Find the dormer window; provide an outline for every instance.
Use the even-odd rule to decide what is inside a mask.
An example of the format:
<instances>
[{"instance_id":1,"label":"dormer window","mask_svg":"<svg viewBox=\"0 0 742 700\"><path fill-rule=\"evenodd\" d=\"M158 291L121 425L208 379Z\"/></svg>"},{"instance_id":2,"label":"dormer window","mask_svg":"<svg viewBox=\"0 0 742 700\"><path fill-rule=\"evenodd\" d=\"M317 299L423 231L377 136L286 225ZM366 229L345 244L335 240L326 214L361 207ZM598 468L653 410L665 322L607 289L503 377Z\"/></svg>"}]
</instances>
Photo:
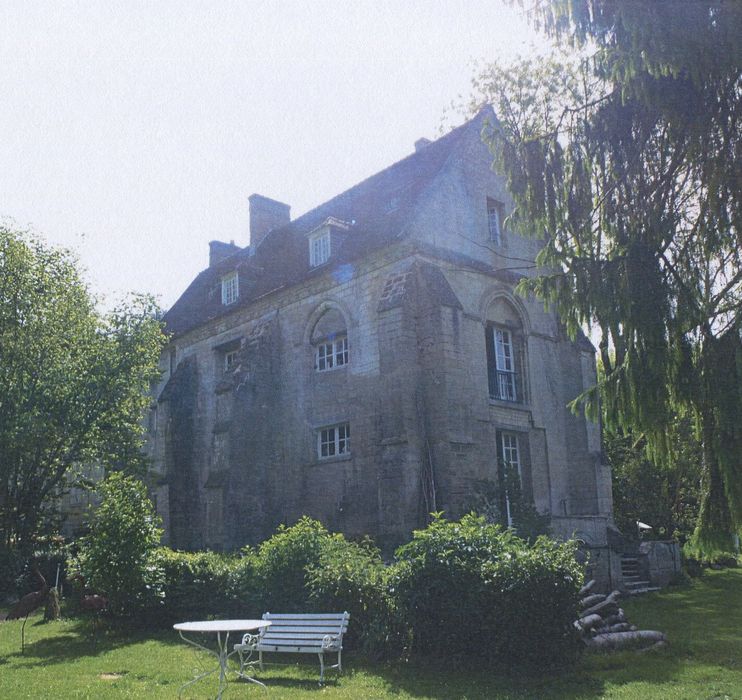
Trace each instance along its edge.
<instances>
[{"instance_id":1,"label":"dormer window","mask_svg":"<svg viewBox=\"0 0 742 700\"><path fill-rule=\"evenodd\" d=\"M221 281L222 297L222 304L226 306L232 304L237 301L239 294L238 275L236 271L222 277Z\"/></svg>"},{"instance_id":2,"label":"dormer window","mask_svg":"<svg viewBox=\"0 0 742 700\"><path fill-rule=\"evenodd\" d=\"M336 253L341 248L343 238L353 222L349 223L333 217L329 217L318 226L307 233L307 237L309 245L309 259L310 267L314 268L322 265L328 261L333 253L333 247Z\"/></svg>"},{"instance_id":3,"label":"dormer window","mask_svg":"<svg viewBox=\"0 0 742 700\"><path fill-rule=\"evenodd\" d=\"M309 241L310 267L315 267L324 264L329 259L331 250L330 237L330 231L329 227L325 227L324 229L310 236Z\"/></svg>"},{"instance_id":4,"label":"dormer window","mask_svg":"<svg viewBox=\"0 0 742 700\"><path fill-rule=\"evenodd\" d=\"M487 213L489 240L498 246L502 244L502 240L504 213L504 207L503 203L491 198L487 198Z\"/></svg>"}]
</instances>

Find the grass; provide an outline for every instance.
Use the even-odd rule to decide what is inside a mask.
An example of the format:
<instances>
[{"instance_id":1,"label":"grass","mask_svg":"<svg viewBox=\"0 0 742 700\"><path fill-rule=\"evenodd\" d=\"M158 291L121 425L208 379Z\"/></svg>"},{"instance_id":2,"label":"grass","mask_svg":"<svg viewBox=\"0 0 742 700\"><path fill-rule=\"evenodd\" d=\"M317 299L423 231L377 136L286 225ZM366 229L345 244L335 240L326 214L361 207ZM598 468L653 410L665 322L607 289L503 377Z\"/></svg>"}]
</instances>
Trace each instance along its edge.
<instances>
[{"instance_id":1,"label":"grass","mask_svg":"<svg viewBox=\"0 0 742 700\"><path fill-rule=\"evenodd\" d=\"M624 603L630 620L642 628L665 630L670 640L669 648L646 654L628 653L583 657L574 667L546 674L519 675L502 671L463 671L452 663L369 665L349 652L344 659L347 671L337 682L330 680L324 688L317 687L318 663L308 656L299 664L269 667L260 677L266 681L270 692L249 684L230 682L225 698L391 699L474 700L542 698L592 700L597 698L682 700L742 698L742 570L711 571L691 586L644 596ZM201 668L212 668L212 658L191 650L171 631L151 633L106 629L93 636L90 621L64 621L45 624L36 616L26 624L26 650L20 654L20 621L0 623L0 698L176 698L179 686ZM213 676L187 689L185 698L207 698L216 694L216 681Z\"/></svg>"}]
</instances>

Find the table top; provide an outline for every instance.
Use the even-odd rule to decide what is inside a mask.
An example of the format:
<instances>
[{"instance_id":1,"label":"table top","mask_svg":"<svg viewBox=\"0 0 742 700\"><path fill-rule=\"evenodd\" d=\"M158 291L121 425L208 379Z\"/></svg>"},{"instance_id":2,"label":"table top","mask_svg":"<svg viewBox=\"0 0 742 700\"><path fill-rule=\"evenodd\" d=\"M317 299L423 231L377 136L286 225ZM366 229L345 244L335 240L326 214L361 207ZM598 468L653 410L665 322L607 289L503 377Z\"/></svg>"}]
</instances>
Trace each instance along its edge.
<instances>
[{"instance_id":1,"label":"table top","mask_svg":"<svg viewBox=\"0 0 742 700\"><path fill-rule=\"evenodd\" d=\"M254 619L193 621L174 624L173 626L175 630L190 632L219 632L248 631L268 627L271 623L270 621Z\"/></svg>"}]
</instances>

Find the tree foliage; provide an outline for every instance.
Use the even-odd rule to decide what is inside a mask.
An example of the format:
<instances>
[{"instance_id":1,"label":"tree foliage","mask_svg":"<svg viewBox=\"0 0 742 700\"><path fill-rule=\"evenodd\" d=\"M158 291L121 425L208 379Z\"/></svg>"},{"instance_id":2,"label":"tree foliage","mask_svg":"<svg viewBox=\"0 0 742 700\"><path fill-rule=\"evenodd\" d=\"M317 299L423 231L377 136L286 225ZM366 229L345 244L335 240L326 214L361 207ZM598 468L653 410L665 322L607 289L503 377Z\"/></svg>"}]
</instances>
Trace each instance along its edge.
<instances>
[{"instance_id":1,"label":"tree foliage","mask_svg":"<svg viewBox=\"0 0 742 700\"><path fill-rule=\"evenodd\" d=\"M77 261L68 251L51 248L35 237L0 226L0 524L1 548L29 551L46 514L51 511L73 465L96 462L108 468L136 468L141 465L142 417L147 406L150 383L157 375L157 365L163 338L152 299L138 296L105 316L96 311L95 302L82 279Z\"/></svg>"},{"instance_id":2,"label":"tree foliage","mask_svg":"<svg viewBox=\"0 0 742 700\"><path fill-rule=\"evenodd\" d=\"M159 519L149 498L145 485L133 477L114 471L97 487L102 501L92 515L89 534L81 540L78 558L75 563L87 586L107 596L110 610L117 615L132 615L151 608L159 603L162 596L163 579L162 568L157 559L156 551L162 532Z\"/></svg>"},{"instance_id":3,"label":"tree foliage","mask_svg":"<svg viewBox=\"0 0 742 700\"><path fill-rule=\"evenodd\" d=\"M643 537L653 539L677 538L683 546L691 537L697 521L701 495L702 451L689 417L675 417L668 430L673 448L672 461L655 464L647 456L643 438L609 427L604 431L603 438L605 454L612 471L614 516L616 524L623 533L630 537L638 537L636 522L640 521L651 525L653 529Z\"/></svg>"},{"instance_id":4,"label":"tree foliage","mask_svg":"<svg viewBox=\"0 0 742 700\"><path fill-rule=\"evenodd\" d=\"M545 238L539 260L543 273L520 283L521 292L536 294L557 309L571 334L588 324L602 334L600 352L606 374L600 386L579 398L595 417L601 395L609 422L643 436L654 459L667 459L674 449L667 430L677 409L693 413L704 451L704 493L694 543L707 553L731 547L731 534L742 526L742 326L742 232L740 226L742 183L742 112L740 42L742 7L739 3L695 2L618 3L607 0L553 0L529 5L533 23L572 52L571 57L491 66L477 82L481 100L493 103L499 119L487 132L500 167L505 171L517 207L509 223L521 232Z\"/></svg>"}]
</instances>

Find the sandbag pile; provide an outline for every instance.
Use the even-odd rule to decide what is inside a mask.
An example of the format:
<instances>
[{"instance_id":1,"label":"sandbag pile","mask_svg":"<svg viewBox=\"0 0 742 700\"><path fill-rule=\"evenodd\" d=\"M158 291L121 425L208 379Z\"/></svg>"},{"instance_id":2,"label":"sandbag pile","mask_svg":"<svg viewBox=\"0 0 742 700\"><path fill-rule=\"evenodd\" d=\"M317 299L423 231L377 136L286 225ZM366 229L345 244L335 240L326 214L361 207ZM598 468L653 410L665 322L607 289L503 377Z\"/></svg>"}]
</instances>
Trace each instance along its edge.
<instances>
[{"instance_id":1,"label":"sandbag pile","mask_svg":"<svg viewBox=\"0 0 742 700\"><path fill-rule=\"evenodd\" d=\"M590 650L601 651L608 651L630 649L645 651L665 646L668 642L663 632L648 630L641 630L627 621L624 611L618 604L621 593L617 590L607 595L590 593L595 584L595 580L590 580L580 591L582 598L580 602L580 618L573 623L582 640Z\"/></svg>"}]
</instances>

